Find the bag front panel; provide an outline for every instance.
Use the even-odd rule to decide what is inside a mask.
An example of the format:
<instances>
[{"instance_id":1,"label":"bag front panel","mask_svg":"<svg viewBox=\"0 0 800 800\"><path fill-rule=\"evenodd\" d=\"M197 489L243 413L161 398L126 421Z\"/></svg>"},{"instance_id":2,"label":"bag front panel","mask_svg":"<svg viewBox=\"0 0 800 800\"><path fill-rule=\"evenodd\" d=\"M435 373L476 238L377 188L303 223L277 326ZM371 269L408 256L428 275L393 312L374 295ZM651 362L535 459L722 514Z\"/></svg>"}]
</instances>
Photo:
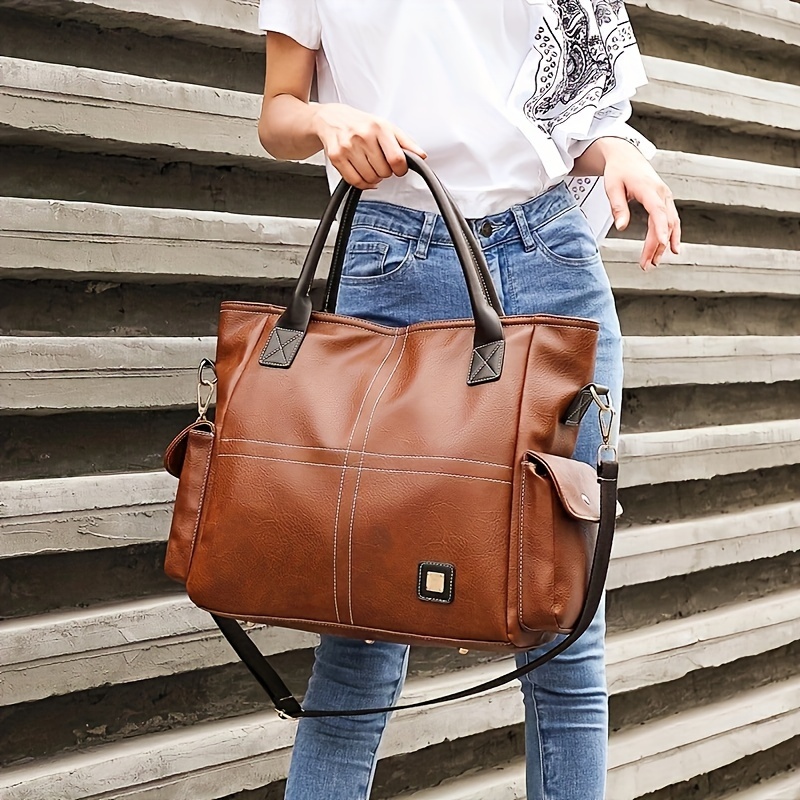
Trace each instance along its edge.
<instances>
[{"instance_id":1,"label":"bag front panel","mask_svg":"<svg viewBox=\"0 0 800 800\"><path fill-rule=\"evenodd\" d=\"M270 307L232 303L223 307L217 369L220 381L217 419L219 444L188 584L189 595L200 606L241 618L285 619L290 627L312 627L315 622L360 630L373 629L452 640L508 641L509 593L509 535L516 535L512 486L520 426L527 429L526 445L574 447L573 430L555 435L547 428L584 383L568 369L553 377L540 370L531 389L530 363L540 327L536 318L515 321L506 327L506 356L502 380L477 386L466 385L474 328L467 322L429 324L391 330L345 318L315 314L296 359L289 370L261 367L257 359L278 316ZM454 566L456 591L450 603L419 599L420 563ZM577 332L575 346L593 345L591 322L566 328ZM524 396L537 400L531 414L521 422Z\"/></svg>"}]
</instances>

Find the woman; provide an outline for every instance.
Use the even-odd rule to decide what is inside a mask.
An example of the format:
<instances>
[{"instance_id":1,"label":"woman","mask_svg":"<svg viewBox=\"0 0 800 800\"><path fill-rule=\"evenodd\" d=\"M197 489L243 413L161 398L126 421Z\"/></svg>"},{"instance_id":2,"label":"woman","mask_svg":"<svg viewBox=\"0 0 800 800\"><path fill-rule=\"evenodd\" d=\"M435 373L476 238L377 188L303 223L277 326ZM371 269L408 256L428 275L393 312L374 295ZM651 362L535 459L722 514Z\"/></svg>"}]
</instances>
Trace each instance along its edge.
<instances>
[{"instance_id":1,"label":"woman","mask_svg":"<svg viewBox=\"0 0 800 800\"><path fill-rule=\"evenodd\" d=\"M650 218L641 260L643 270L657 265L668 246L677 254L681 227L670 192L645 158L653 148L625 124L635 88L646 80L622 0L261 0L261 27L268 31L266 87L259 132L264 147L278 159L305 159L323 149L332 186L342 177L367 192L359 205L345 260L337 311L394 326L470 315L469 302L454 251L431 197L416 175L408 175L403 148L426 158L452 194L480 240L507 314L549 313L594 318L601 322L596 381L610 387L619 408L622 380L621 337L611 292L595 239L605 234L612 220L621 231L629 223L629 198L642 203ZM607 701L604 666L604 608L577 644L524 679L528 800L598 800L604 796L607 732ZM287 800L362 800L368 797L387 714L357 718L307 719L300 721L286 793ZM306 700L314 708L387 706L397 699L405 677L407 647L326 636L319 645ZM595 426L585 425L574 456L593 464L599 442ZM517 657L521 665L538 654L534 651ZM316 76L317 102L308 102Z\"/></svg>"}]
</instances>

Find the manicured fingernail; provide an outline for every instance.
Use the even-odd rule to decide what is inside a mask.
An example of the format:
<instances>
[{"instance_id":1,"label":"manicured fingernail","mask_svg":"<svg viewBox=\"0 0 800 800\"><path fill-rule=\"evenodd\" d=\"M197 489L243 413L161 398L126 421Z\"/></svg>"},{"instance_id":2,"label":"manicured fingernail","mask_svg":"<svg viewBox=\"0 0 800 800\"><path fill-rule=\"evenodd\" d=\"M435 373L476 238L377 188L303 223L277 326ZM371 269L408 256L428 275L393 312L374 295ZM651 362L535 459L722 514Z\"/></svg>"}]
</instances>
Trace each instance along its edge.
<instances>
[{"instance_id":1,"label":"manicured fingernail","mask_svg":"<svg viewBox=\"0 0 800 800\"><path fill-rule=\"evenodd\" d=\"M621 230L622 226L622 218L617 218L615 221L615 227L617 230Z\"/></svg>"}]
</instances>

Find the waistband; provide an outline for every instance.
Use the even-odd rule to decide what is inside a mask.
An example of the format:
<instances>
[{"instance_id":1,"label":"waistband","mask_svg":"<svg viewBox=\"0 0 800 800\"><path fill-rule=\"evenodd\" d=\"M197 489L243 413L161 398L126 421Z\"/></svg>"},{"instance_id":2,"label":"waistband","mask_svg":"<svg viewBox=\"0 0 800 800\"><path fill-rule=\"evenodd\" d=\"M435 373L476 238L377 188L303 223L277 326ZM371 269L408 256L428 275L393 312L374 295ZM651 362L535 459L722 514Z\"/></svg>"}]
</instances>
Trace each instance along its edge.
<instances>
[{"instance_id":1,"label":"waistband","mask_svg":"<svg viewBox=\"0 0 800 800\"><path fill-rule=\"evenodd\" d=\"M521 239L527 248L533 245L531 232L578 204L565 183L561 182L526 202L494 214L467 220L484 250L512 238ZM360 200L357 208L353 226L374 229L424 244L425 250L430 244L447 245L453 244L441 215L381 201Z\"/></svg>"}]
</instances>

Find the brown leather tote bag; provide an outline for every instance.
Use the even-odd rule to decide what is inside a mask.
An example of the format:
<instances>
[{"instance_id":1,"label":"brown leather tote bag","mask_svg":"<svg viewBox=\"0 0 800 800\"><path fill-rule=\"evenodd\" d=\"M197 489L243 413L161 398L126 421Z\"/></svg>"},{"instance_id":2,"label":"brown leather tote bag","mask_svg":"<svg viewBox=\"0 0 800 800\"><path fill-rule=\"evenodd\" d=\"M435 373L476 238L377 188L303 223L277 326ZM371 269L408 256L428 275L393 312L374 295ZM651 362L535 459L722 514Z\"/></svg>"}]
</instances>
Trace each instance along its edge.
<instances>
[{"instance_id":1,"label":"brown leather tote bag","mask_svg":"<svg viewBox=\"0 0 800 800\"><path fill-rule=\"evenodd\" d=\"M476 238L433 173L422 161L409 154L409 167L425 179L448 226L468 287L473 317L390 328L333 313L345 249L360 192L344 183L336 189L315 236L288 308L241 302L222 303L215 365L217 398L215 422L206 419L207 398L200 398L200 418L176 438L165 455L166 468L180 479L165 567L170 576L184 583L191 601L209 612L284 717L377 713L386 709L303 709L237 623L237 619L370 640L512 652L531 649L563 633L568 635L545 656L498 679L436 701L455 699L505 683L545 662L576 640L591 621L603 592L616 514L616 455L609 443L612 414L606 389L592 385L598 325L590 320L549 316L504 316ZM596 469L571 459L582 417L596 401L605 440ZM323 312L313 311L309 294L332 222L345 203ZM201 365L201 383L213 384Z\"/></svg>"}]
</instances>

